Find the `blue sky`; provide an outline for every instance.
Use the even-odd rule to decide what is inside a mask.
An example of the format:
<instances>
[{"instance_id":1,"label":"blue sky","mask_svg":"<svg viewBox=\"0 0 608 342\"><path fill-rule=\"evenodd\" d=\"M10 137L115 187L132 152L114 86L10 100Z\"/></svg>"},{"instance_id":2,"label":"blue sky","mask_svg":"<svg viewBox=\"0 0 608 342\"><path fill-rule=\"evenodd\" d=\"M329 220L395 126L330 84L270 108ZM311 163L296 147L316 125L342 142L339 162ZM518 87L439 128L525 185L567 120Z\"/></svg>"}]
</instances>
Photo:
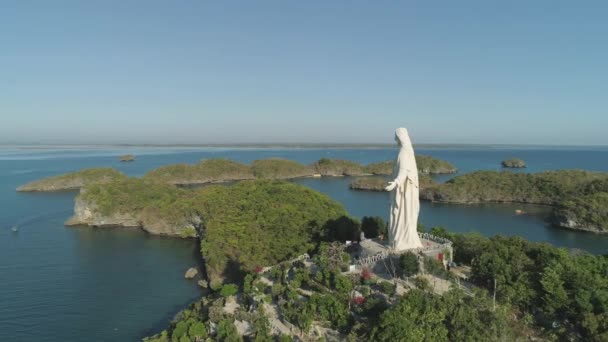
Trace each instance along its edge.
<instances>
[{"instance_id":1,"label":"blue sky","mask_svg":"<svg viewBox=\"0 0 608 342\"><path fill-rule=\"evenodd\" d=\"M391 142L394 128L407 126L415 143L498 143L608 145L608 2L602 1L355 1L109 1L44 1L8 0L0 2L0 143L200 143L261 142Z\"/></svg>"}]
</instances>

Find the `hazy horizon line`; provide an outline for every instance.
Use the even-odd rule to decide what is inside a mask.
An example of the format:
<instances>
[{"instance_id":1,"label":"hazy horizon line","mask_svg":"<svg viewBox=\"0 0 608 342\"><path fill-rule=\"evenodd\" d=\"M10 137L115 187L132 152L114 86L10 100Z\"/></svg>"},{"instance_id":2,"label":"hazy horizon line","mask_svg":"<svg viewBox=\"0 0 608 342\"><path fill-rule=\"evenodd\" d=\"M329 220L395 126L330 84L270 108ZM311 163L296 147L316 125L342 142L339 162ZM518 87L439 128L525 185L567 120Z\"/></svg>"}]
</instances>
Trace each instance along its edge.
<instances>
[{"instance_id":1,"label":"hazy horizon line","mask_svg":"<svg viewBox=\"0 0 608 342\"><path fill-rule=\"evenodd\" d=\"M283 142L251 143L36 143L0 143L0 148L55 148L64 147L68 148L105 147L122 147L157 148L161 147L176 148L195 148L199 147L222 148L276 148L280 147L293 148L338 148L342 147L349 148L398 148L394 143L329 143ZM582 147L599 148L603 148L608 147L608 145L590 144L532 144L484 143L417 143L413 147L422 148L440 148L442 147L449 148L484 147L486 148L499 147L549 147L554 148L559 147L572 148Z\"/></svg>"}]
</instances>

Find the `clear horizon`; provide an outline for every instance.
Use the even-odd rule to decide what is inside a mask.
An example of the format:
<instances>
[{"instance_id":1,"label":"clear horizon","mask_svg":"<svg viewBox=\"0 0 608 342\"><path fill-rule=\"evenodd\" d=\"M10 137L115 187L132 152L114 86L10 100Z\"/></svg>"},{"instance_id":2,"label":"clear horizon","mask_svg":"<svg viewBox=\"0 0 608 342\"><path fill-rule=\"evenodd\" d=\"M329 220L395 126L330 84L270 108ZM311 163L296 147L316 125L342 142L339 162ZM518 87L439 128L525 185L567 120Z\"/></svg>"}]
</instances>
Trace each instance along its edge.
<instances>
[{"instance_id":1,"label":"clear horizon","mask_svg":"<svg viewBox=\"0 0 608 342\"><path fill-rule=\"evenodd\" d=\"M290 1L238 2L92 1L57 0L0 3L0 144L155 144L159 145L260 144L392 144L394 128L407 126L415 144L449 144L583 146L608 146L608 45L603 43L608 33L608 3L601 1L574 2L541 0L533 2L519 0L506 3L471 1L434 3L410 1L381 6L367 2L294 2Z\"/></svg>"}]
</instances>

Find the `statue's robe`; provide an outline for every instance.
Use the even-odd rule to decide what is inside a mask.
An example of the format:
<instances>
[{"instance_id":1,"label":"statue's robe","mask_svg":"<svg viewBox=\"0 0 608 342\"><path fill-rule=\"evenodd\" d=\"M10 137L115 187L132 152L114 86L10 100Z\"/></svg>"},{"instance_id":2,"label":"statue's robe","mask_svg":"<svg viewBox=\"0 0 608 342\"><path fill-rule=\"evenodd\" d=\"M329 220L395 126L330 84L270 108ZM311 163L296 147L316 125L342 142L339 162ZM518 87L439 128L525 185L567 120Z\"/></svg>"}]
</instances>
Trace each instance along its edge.
<instances>
[{"instance_id":1,"label":"statue's robe","mask_svg":"<svg viewBox=\"0 0 608 342\"><path fill-rule=\"evenodd\" d=\"M390 247L396 251L400 251L423 247L417 232L417 225L420 208L419 197L419 191L418 172L413 149L407 133L403 134L398 133L397 137L401 142L401 149L396 159L393 171L393 176L396 187L390 192L391 200L390 215L388 231L388 235Z\"/></svg>"}]
</instances>

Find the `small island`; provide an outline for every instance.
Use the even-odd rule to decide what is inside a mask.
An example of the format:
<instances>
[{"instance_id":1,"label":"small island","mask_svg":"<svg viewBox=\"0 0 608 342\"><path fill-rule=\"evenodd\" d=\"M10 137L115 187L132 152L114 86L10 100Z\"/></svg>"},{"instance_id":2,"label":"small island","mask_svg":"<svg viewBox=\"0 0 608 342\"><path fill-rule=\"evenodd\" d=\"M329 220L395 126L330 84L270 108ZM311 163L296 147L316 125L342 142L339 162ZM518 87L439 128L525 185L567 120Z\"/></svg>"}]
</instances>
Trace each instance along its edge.
<instances>
[{"instance_id":1,"label":"small island","mask_svg":"<svg viewBox=\"0 0 608 342\"><path fill-rule=\"evenodd\" d=\"M17 188L17 191L22 192L51 192L60 191L77 190L88 184L99 183L107 183L119 179L126 178L126 176L117 170L110 168L92 168L78 171L31 182Z\"/></svg>"},{"instance_id":2,"label":"small island","mask_svg":"<svg viewBox=\"0 0 608 342\"><path fill-rule=\"evenodd\" d=\"M526 168L527 166L525 162L521 159L517 158L511 158L513 159L503 160L501 163L502 167L505 168Z\"/></svg>"},{"instance_id":3,"label":"small island","mask_svg":"<svg viewBox=\"0 0 608 342\"><path fill-rule=\"evenodd\" d=\"M477 203L522 203L548 205L553 207L553 214L550 222L556 226L599 233L608 233L608 173L591 172L578 170L561 170L536 173L520 173L489 171L480 171L458 176L442 184L436 184L420 191L421 199L434 202L466 204Z\"/></svg>"},{"instance_id":4,"label":"small island","mask_svg":"<svg viewBox=\"0 0 608 342\"><path fill-rule=\"evenodd\" d=\"M126 154L128 155L123 155L119 157L119 161L122 162L130 162L135 161L135 156L131 154Z\"/></svg>"}]
</instances>

